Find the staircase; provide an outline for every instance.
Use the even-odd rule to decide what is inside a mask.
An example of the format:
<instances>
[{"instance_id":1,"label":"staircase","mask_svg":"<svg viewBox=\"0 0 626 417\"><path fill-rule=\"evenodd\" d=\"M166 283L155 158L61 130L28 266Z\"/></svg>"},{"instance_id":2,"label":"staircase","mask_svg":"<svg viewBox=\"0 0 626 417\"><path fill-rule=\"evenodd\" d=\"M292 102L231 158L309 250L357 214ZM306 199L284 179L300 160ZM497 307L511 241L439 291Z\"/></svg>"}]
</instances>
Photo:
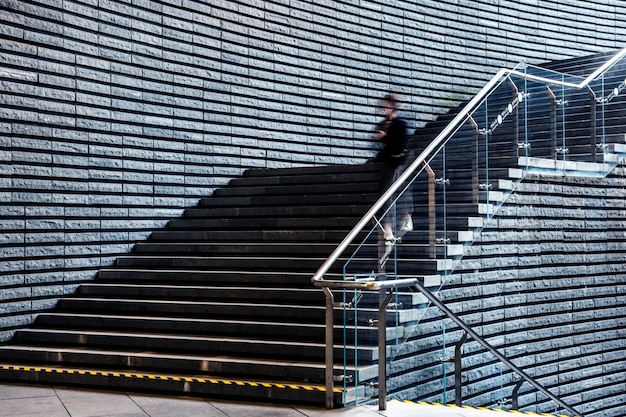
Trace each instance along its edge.
<instances>
[{"instance_id":1,"label":"staircase","mask_svg":"<svg viewBox=\"0 0 626 417\"><path fill-rule=\"evenodd\" d=\"M18 331L10 345L0 347L2 362L0 378L72 385L90 385L121 389L144 390L324 404L324 300L322 292L309 283L316 269L379 196L379 165L368 164L360 166L334 166L311 168L252 170L187 211L181 219L171 221L165 230L153 233L149 240L136 245L132 254L118 258L114 266L100 271L95 282L82 285L74 297L62 299L54 311L39 315L33 326ZM375 346L359 345L359 359L374 364L378 355ZM337 358L343 357L342 309L337 315ZM373 365L358 368L359 380L368 380L377 374ZM368 339L375 330L364 325L358 336ZM343 404L345 393L337 388L336 405ZM340 277L342 268L339 264L331 274ZM357 349L353 340L347 335L351 351ZM343 367L335 373L343 375Z\"/></svg>"},{"instance_id":2,"label":"staircase","mask_svg":"<svg viewBox=\"0 0 626 417\"><path fill-rule=\"evenodd\" d=\"M81 285L74 297L62 299L55 310L39 315L31 327L19 330L11 343L0 347L0 379L160 392L317 404L325 404L325 300L321 290L310 285L311 276L380 196L379 166L375 164L353 165L248 171L168 224L168 228L153 233L149 239L136 245L131 255L119 257L114 266L100 271L95 282ZM512 138L509 130L501 129L489 137L498 157L491 161L488 175L472 164L487 158L462 141L451 147L446 160L431 160L431 167L447 177L445 229L442 217L437 217L438 227L445 230L447 240L432 253L428 235L419 231L429 220L425 184L414 187L416 231L405 236L397 247L397 274L423 278L426 284L438 289L442 275L449 274L474 238L529 167L529 159L521 155L518 138ZM357 314L338 302L335 311L335 406L344 406L358 397L375 395L375 388L365 383L377 378L377 329L371 325L377 318L377 297L363 297ZM400 309L387 312L388 341L416 325L423 300L418 294L400 294ZM363 233L324 278L343 279L343 266L361 241L367 242L358 249L358 271L365 274L378 269L378 246ZM552 159L552 143L545 129L534 132L531 157L536 169ZM443 127L449 117L444 117L416 133L413 153ZM580 134L581 145L572 147L571 160L592 151L586 134ZM626 155L623 145L615 144L598 152L599 160L610 151L616 160ZM489 178L489 192L475 188L482 178ZM397 371L397 380L390 385L402 392L403 374ZM512 99L510 93L494 99L504 106ZM344 380L360 381L360 387L341 386ZM355 326L343 328L345 321ZM612 134L618 142L617 129Z\"/></svg>"}]
</instances>

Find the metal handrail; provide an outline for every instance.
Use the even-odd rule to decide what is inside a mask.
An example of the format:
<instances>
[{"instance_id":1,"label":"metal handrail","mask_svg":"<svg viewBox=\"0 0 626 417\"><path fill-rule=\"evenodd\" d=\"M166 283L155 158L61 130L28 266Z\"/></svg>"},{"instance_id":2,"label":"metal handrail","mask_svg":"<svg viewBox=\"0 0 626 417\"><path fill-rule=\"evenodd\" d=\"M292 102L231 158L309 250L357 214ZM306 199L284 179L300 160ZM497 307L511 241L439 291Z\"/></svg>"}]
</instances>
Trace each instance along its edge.
<instances>
[{"instance_id":1,"label":"metal handrail","mask_svg":"<svg viewBox=\"0 0 626 417\"><path fill-rule=\"evenodd\" d=\"M501 69L457 115L408 167L404 171L399 177L381 196L377 201L346 236L315 273L311 280L314 286L337 288L368 288L370 283L366 283L335 281L326 281L323 277L364 228L382 208L385 204L414 173L419 173L430 156L435 154L470 116L473 111L479 106L503 77L513 75L535 81L558 85L579 89L583 89L614 65L626 55L626 48L624 48L580 83L576 84L555 80L523 73L517 70Z\"/></svg>"},{"instance_id":2,"label":"metal handrail","mask_svg":"<svg viewBox=\"0 0 626 417\"><path fill-rule=\"evenodd\" d=\"M626 55L626 48L620 51L580 83L576 84L526 74L516 70L501 69L423 151L385 192L360 220L319 268L311 280L313 285L323 288L326 298L326 408L332 408L333 366L333 297L331 289L357 289L379 291L383 300L383 293L392 288L408 288L419 291L478 342L533 386L567 410L576 415L576 411L543 387L490 345L432 294L416 278L374 281L352 281L324 280L324 276L358 235L386 203L414 173L419 174L427 165L427 159L436 153L471 116L474 111L500 82L501 78L513 75L535 81L579 89L588 88L589 84L613 66ZM385 360L379 360L379 390L381 410L385 409L386 395ZM379 336L379 349L385 349L385 340ZM384 320L379 320L380 325L379 332L384 331ZM382 314L385 308L381 303L380 308Z\"/></svg>"}]
</instances>

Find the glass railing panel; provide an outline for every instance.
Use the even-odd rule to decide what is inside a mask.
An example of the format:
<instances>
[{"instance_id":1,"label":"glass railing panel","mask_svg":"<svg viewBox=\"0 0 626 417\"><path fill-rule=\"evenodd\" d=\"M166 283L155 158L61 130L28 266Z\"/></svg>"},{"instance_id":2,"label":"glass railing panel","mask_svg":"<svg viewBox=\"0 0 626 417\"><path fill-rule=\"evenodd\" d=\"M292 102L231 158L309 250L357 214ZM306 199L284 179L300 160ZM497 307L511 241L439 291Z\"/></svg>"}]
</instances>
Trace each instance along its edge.
<instances>
[{"instance_id":1,"label":"glass railing panel","mask_svg":"<svg viewBox=\"0 0 626 417\"><path fill-rule=\"evenodd\" d=\"M520 162L522 167L539 171L568 174L570 173L583 174L587 172L591 175L597 174L602 167L596 165L582 164L577 162L590 163L599 162L594 141L594 103L588 89L574 87L582 82L581 78L562 74L558 77L548 73L553 83L533 78L511 77L523 94L523 101L519 106L524 115L518 127L520 132L520 155L530 159L521 158ZM544 72L529 73L547 78Z\"/></svg>"},{"instance_id":2,"label":"glass railing panel","mask_svg":"<svg viewBox=\"0 0 626 417\"><path fill-rule=\"evenodd\" d=\"M523 97L522 93L511 79L507 78L496 88L472 114L472 119L476 125L475 129L476 143L475 159L472 174L475 179L472 189L479 210L477 214L486 219L491 218L501 203L508 189L503 189L502 182L510 180L510 168L517 168L519 159L520 146L520 116L523 122L524 113L520 113Z\"/></svg>"},{"instance_id":3,"label":"glass railing panel","mask_svg":"<svg viewBox=\"0 0 626 417\"><path fill-rule=\"evenodd\" d=\"M417 277L424 278L436 273L435 259L431 259L430 237L434 235L428 215L428 198L430 178L427 170L420 170L415 178L409 179L372 220L371 228L364 233L362 239L343 267L343 276L346 281L359 281L363 282ZM349 403L358 404L373 400L377 395L378 336L380 296L378 292L358 290L354 291L347 290L342 301L345 330L343 336L343 360L345 371L344 385L350 394ZM426 305L420 294L405 289L393 293L386 307L386 328L385 335L387 346L386 357L390 360L395 357L419 319Z\"/></svg>"},{"instance_id":4,"label":"glass railing panel","mask_svg":"<svg viewBox=\"0 0 626 417\"><path fill-rule=\"evenodd\" d=\"M577 162L595 163L596 158L593 137L592 115L594 107L587 89L568 87L573 81L564 75L563 80L564 85L556 86L553 89L556 98L557 116L556 120L557 144L555 159L564 162L561 166L567 172L575 172L585 168L585 164L566 164L566 161ZM586 165L589 169L598 170L592 166Z\"/></svg>"},{"instance_id":5,"label":"glass railing panel","mask_svg":"<svg viewBox=\"0 0 626 417\"><path fill-rule=\"evenodd\" d=\"M335 375L340 375L339 381L334 384L343 388L344 396L344 404L349 405L355 405L370 401L377 395L375 387L378 381L376 363L378 353L377 342L377 294L358 290L343 290L341 300L334 300L342 307L343 313L341 318L342 322L340 326L336 326L335 340L339 340L343 342L339 352L335 343L335 354L336 360L341 366L340 373L336 368Z\"/></svg>"},{"instance_id":6,"label":"glass railing panel","mask_svg":"<svg viewBox=\"0 0 626 417\"><path fill-rule=\"evenodd\" d=\"M620 103L626 93L623 79L605 74L588 89L576 88L584 79L538 68L526 66L518 68L518 73L502 79L441 146L405 181L372 220L370 226L354 244L354 251L346 256L342 271L344 281L364 282L410 278L417 279L433 292L441 290L480 230L495 214L526 169L575 171L587 163L584 169L593 170L605 157L593 151L605 146L607 137L624 135L617 126L622 114L611 103ZM450 350L460 337L458 329L446 330L445 321L433 319L438 313L431 308L422 294L403 289L394 292L386 302L385 352L378 352L380 293L363 290L345 290L341 300L334 300L343 313L335 333L342 346L336 345L336 357L341 359L342 371L336 371L346 394L346 404L356 404L374 400L377 396L378 373L377 366L380 354L387 359L388 397L402 399L425 398L448 403L454 400L454 367L450 361ZM492 373L501 379L500 389L486 392L468 390L464 404L483 405L492 402L497 409L505 406L518 379L511 370L504 370L496 358L487 359L488 352L477 353ZM416 357L417 345L426 338L440 341L440 349L421 353ZM528 411L556 410L545 405L547 399L529 401ZM407 363L415 363L415 369L407 368ZM543 398L538 393L526 397Z\"/></svg>"},{"instance_id":7,"label":"glass railing panel","mask_svg":"<svg viewBox=\"0 0 626 417\"><path fill-rule=\"evenodd\" d=\"M553 91L555 87L544 82L530 79L519 79L515 80L519 85L524 94L523 106L524 110L523 124L523 132L527 146L528 156L532 158L551 159L555 159L558 145L557 140L557 119L560 113L558 107L557 98ZM557 78L554 74L543 71L537 71L530 67L528 74L538 76L545 78Z\"/></svg>"},{"instance_id":8,"label":"glass railing panel","mask_svg":"<svg viewBox=\"0 0 626 417\"><path fill-rule=\"evenodd\" d=\"M607 172L614 167L626 151L623 146L626 132L623 126L626 119L623 109L626 105L626 62L621 60L589 85L589 93L595 100L595 133L598 162L603 162L608 165Z\"/></svg>"}]
</instances>

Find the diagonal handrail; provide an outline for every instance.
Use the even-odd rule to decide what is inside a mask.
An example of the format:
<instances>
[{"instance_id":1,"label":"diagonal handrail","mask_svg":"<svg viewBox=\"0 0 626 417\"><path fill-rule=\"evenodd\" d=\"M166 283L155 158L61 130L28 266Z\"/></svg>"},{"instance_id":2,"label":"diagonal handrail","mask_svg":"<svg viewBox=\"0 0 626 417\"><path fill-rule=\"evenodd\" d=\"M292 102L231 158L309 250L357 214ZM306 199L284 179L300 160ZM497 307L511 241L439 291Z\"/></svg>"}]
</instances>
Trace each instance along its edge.
<instances>
[{"instance_id":1,"label":"diagonal handrail","mask_svg":"<svg viewBox=\"0 0 626 417\"><path fill-rule=\"evenodd\" d=\"M333 399L333 297L331 289L360 289L381 292L390 288L407 288L418 290L450 317L454 319L454 315L435 297L422 287L417 279L402 279L375 281L351 281L325 280L324 276L366 226L409 178L413 175L419 175L426 166L430 158L434 157L463 124L469 119L473 113L502 81L512 75L529 80L576 89L590 88L589 84L598 78L611 68L626 55L626 48L620 51L580 83L576 84L523 73L517 70L501 69L453 119L407 168L389 188L385 190L378 200L358 222L320 267L312 278L312 284L322 288L326 296L326 406L332 409ZM470 329L470 333L477 341L495 352L496 356L542 392L569 411L578 414L573 409L556 397L519 369ZM384 377L378 381L380 394L386 393ZM380 360L379 365L379 374L385 375L385 361ZM381 396L381 411L387 399ZM385 349L384 342L380 342L379 350ZM459 326L470 328L461 322ZM384 330L379 323L379 332Z\"/></svg>"},{"instance_id":2,"label":"diagonal handrail","mask_svg":"<svg viewBox=\"0 0 626 417\"><path fill-rule=\"evenodd\" d=\"M380 197L346 236L314 274L311 280L314 286L338 288L368 288L367 283L354 282L330 281L323 278L328 271L365 227L410 177L419 174L423 168L425 162L440 149L461 126L465 123L472 113L501 81L505 77L514 75L531 80L580 89L586 88L589 84L613 66L626 55L626 47L617 53L580 83L576 84L541 77L524 73L514 69L501 69L454 118L404 171L399 177Z\"/></svg>"},{"instance_id":3,"label":"diagonal handrail","mask_svg":"<svg viewBox=\"0 0 626 417\"><path fill-rule=\"evenodd\" d=\"M507 366L518 374L521 378L529 383L549 398L566 410L570 412L573 416L584 417L583 415L557 397L539 383L490 344L433 294L417 279L405 279L403 280L397 280L377 281L370 284L370 289L375 290L384 291L397 288L407 287L414 291L418 291L437 307L478 343L486 349ZM385 341L383 340L379 342L379 349L383 346ZM385 361L382 357L378 360ZM385 385L379 381L380 385L385 386Z\"/></svg>"}]
</instances>

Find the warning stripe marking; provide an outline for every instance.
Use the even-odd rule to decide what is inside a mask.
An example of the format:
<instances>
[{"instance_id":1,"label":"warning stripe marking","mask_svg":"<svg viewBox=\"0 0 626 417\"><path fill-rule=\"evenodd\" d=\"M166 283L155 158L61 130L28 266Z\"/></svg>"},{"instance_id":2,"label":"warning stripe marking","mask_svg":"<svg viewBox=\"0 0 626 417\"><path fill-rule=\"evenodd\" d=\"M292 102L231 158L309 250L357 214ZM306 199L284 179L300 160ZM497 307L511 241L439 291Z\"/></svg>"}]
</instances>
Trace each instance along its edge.
<instances>
[{"instance_id":1,"label":"warning stripe marking","mask_svg":"<svg viewBox=\"0 0 626 417\"><path fill-rule=\"evenodd\" d=\"M91 370L78 370L62 368L52 368L34 367L10 365L1 365L0 369L7 371L30 372L39 372L88 376L95 376L121 378L130 378L182 382L188 382L204 384L221 384L230 386L275 388L282 389L314 391L326 392L326 388L322 386L314 386L261 382L215 379L207 379L196 377L169 376L152 374L126 373L120 373ZM416 402L406 400L405 403L414 403L422 405L428 405L455 408L461 408L517 414L534 416L555 417L570 417L565 415L529 412L523 412L516 410L490 409L483 407L474 407L466 405L458 406L454 404L447 404L423 402L422 401ZM344 391L339 388L334 388L332 392L341 393Z\"/></svg>"},{"instance_id":2,"label":"warning stripe marking","mask_svg":"<svg viewBox=\"0 0 626 417\"><path fill-rule=\"evenodd\" d=\"M0 369L7 371L30 372L39 372L63 374L123 378L132 378L164 381L187 382L205 384L219 384L233 386L262 388L272 388L296 390L315 391L326 392L326 388L322 386L315 386L286 384L262 382L232 380L220 379L208 379L193 377L171 376L151 374L127 373L122 373L88 370L80 370L61 368L54 368L34 367L10 365L1 365ZM339 388L334 388L333 392L341 393L343 390Z\"/></svg>"},{"instance_id":3,"label":"warning stripe marking","mask_svg":"<svg viewBox=\"0 0 626 417\"><path fill-rule=\"evenodd\" d=\"M403 402L414 403L422 405L428 405L445 407L454 408L462 408L475 410L486 411L492 411L506 413L522 415L538 416L551 417L570 417L570 416L559 414L540 413L532 412L525 412L517 410L506 410L497 408L475 407L466 405L458 406L454 404L444 404L433 402L434 403L424 402L415 402L407 400ZM573 417L579 417L578 415Z\"/></svg>"}]
</instances>

